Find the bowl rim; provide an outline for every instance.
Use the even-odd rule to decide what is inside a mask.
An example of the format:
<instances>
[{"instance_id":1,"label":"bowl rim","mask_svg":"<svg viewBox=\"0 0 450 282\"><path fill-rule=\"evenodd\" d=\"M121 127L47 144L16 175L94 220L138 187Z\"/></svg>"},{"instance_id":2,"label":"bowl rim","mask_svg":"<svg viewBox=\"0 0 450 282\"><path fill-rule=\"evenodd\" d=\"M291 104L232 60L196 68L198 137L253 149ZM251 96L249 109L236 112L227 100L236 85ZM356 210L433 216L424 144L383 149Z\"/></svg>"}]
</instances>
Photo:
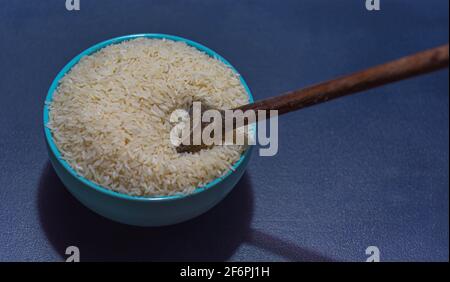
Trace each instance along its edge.
<instances>
[{"instance_id":1,"label":"bowl rim","mask_svg":"<svg viewBox=\"0 0 450 282\"><path fill-rule=\"evenodd\" d=\"M211 49L197 42L178 36L159 33L139 33L115 37L96 44L83 51L68 62L59 72L52 82L46 96L44 104L43 119L44 130L45 136L48 146L58 162L71 175L89 187L103 194L124 200L139 201L169 201L178 200L194 196L212 188L226 179L242 164L245 158L249 158L252 150L254 146L250 146L246 149L237 162L235 162L227 172L221 176L216 178L205 185L197 187L192 193L186 194L179 194L164 196L134 196L114 191L97 184L80 175L70 166L68 162L63 159L53 139L51 131L47 126L49 119L49 113L48 104L52 101L53 95L58 86L61 79L84 57L92 54L108 46L139 38L164 39L183 42L220 61L229 67L233 72L239 76L240 81L246 92L250 103L254 102L253 96L247 84L244 79L234 67L223 57Z\"/></svg>"}]
</instances>

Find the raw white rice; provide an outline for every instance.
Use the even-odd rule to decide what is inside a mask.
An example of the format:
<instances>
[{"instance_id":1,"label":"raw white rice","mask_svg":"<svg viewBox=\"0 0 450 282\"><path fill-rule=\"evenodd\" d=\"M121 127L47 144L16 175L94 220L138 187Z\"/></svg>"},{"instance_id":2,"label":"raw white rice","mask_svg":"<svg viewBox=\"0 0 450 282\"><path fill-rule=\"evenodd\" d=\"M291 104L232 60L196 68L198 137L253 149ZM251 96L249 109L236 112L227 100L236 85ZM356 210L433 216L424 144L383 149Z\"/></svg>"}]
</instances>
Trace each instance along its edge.
<instances>
[{"instance_id":1,"label":"raw white rice","mask_svg":"<svg viewBox=\"0 0 450 282\"><path fill-rule=\"evenodd\" d=\"M48 126L51 130L56 144L64 159L82 176L106 188L122 193L141 196L170 195L193 192L196 188L224 174L240 157L244 149L243 146L219 146L192 154L179 154L171 143L169 135L173 125L169 121L169 117L174 109L187 107L195 98L222 109L233 108L248 102L248 97L237 75L223 63L181 42L155 39L136 39L107 47L91 55L83 58L62 78L49 106L49 120Z\"/></svg>"}]
</instances>

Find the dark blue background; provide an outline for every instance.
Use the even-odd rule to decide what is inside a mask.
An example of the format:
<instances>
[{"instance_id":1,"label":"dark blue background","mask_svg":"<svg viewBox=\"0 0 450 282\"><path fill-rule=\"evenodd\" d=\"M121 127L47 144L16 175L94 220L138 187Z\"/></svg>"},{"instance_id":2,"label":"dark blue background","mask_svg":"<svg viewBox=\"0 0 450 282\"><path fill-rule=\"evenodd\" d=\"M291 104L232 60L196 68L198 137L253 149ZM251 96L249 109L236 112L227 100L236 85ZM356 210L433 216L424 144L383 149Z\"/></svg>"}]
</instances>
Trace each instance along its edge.
<instances>
[{"instance_id":1,"label":"dark blue background","mask_svg":"<svg viewBox=\"0 0 450 282\"><path fill-rule=\"evenodd\" d=\"M279 154L271 158L260 157L255 154L243 179L236 188L219 206L193 221L165 228L136 228L113 223L94 214L79 204L63 187L49 164L43 136L42 109L46 92L55 75L72 57L93 44L120 35L145 32L174 34L195 40L215 50L229 60L244 75L257 100L448 42L448 1L381 0L382 12L368 12L362 0L330 1L201 0L165 1L81 0L81 12L67 12L64 0L28 1L0 1L0 260L53 261L63 260L66 246L75 245L80 248L82 260L273 260L333 260L362 261L366 259L365 248L371 245L379 246L382 260L449 260L449 86L447 70L335 101L281 117Z\"/></svg>"}]
</instances>

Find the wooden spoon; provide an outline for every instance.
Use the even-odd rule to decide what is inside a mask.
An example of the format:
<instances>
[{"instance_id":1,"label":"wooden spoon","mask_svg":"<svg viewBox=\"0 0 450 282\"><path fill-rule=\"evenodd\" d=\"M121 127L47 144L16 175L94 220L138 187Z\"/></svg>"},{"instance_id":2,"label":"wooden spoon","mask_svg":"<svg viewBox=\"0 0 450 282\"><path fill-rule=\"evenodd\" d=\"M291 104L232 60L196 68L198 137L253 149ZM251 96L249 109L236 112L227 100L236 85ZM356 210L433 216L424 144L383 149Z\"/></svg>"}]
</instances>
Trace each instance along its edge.
<instances>
[{"instance_id":1,"label":"wooden spoon","mask_svg":"<svg viewBox=\"0 0 450 282\"><path fill-rule=\"evenodd\" d=\"M282 95L258 101L254 103L241 106L232 110L240 110L244 112L250 110L255 111L256 118L253 122L261 120L258 116L258 111L278 110L278 115L280 115L341 97L370 89L437 70L448 67L449 63L449 44L421 52L392 61L351 74L321 83L305 88L292 91ZM210 147L205 145L188 145L180 144L176 149L178 153L189 152L195 152ZM211 109L211 106L202 107L202 113L206 110ZM247 119L244 123L244 126L248 123ZM225 117L222 110L222 117ZM224 123L222 128L225 128ZM225 122L224 118L221 119Z\"/></svg>"}]
</instances>

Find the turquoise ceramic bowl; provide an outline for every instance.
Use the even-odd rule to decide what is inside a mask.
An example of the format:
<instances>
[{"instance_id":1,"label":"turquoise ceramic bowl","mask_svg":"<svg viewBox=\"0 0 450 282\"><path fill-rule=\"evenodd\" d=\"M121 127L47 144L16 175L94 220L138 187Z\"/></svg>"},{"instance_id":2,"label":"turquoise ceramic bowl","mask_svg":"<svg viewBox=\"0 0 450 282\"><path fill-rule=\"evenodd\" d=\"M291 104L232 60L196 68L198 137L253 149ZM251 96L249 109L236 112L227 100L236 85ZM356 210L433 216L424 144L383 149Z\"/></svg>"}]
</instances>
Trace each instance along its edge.
<instances>
[{"instance_id":1,"label":"turquoise ceramic bowl","mask_svg":"<svg viewBox=\"0 0 450 282\"><path fill-rule=\"evenodd\" d=\"M126 195L109 190L94 183L77 174L62 157L55 144L50 130L45 126L49 120L47 103L51 101L54 91L58 87L60 79L83 57L91 54L109 45L132 39L143 37L147 38L166 39L183 42L221 61L230 67L233 71L237 73L236 69L227 61L214 51L196 42L176 36L161 34L137 34L114 38L100 43L86 50L71 60L58 74L51 85L46 98L43 117L45 136L50 159L56 173L70 193L84 205L95 212L109 219L126 224L142 226L158 226L174 224L188 220L204 213L221 201L233 188L242 176L248 163L252 150L252 145L247 149L241 157L225 175L212 181L203 187L199 187L192 193L188 195L183 195L152 197L139 197ZM250 102L253 102L253 97L244 79L241 76L241 82L248 94Z\"/></svg>"}]
</instances>

